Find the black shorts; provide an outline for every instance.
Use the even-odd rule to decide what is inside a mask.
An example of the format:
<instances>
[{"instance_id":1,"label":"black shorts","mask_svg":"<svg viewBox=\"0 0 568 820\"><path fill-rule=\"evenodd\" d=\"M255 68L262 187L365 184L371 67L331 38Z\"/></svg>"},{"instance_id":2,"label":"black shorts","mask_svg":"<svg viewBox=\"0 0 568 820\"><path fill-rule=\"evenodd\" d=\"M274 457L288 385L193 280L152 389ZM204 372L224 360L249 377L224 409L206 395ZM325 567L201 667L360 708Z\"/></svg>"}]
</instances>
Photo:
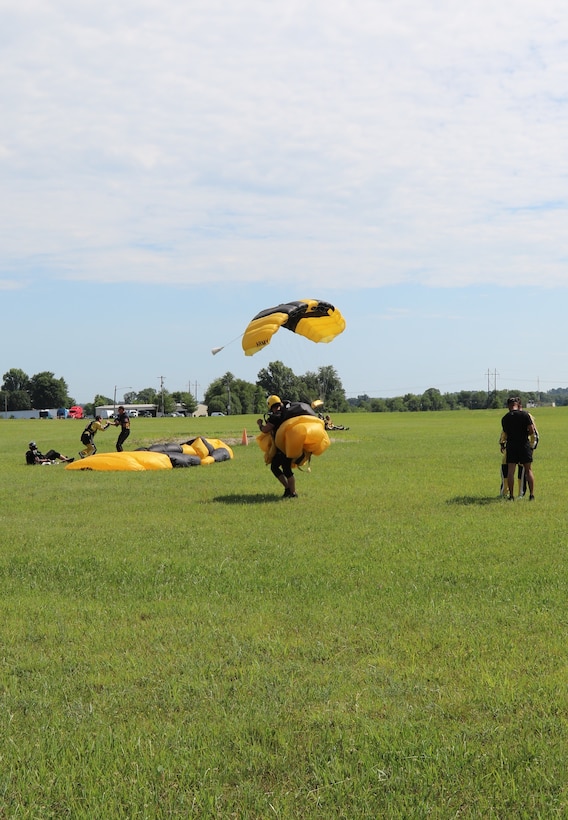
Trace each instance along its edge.
<instances>
[{"instance_id":1,"label":"black shorts","mask_svg":"<svg viewBox=\"0 0 568 820\"><path fill-rule=\"evenodd\" d=\"M533 449L528 441L525 445L515 446L507 446L506 453L507 463L517 463L522 464L531 463L533 460Z\"/></svg>"}]
</instances>

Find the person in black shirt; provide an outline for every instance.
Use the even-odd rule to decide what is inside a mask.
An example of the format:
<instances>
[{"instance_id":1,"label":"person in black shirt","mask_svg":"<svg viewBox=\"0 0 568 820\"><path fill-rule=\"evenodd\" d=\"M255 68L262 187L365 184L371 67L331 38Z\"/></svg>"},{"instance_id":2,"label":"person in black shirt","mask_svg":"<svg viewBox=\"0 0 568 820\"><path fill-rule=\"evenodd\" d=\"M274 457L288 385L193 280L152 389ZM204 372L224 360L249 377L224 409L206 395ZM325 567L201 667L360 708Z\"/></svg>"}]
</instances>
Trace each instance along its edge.
<instances>
[{"instance_id":1,"label":"person in black shirt","mask_svg":"<svg viewBox=\"0 0 568 820\"><path fill-rule=\"evenodd\" d=\"M275 452L270 462L270 467L273 474L276 478L284 487L283 498L297 498L296 488L292 465L292 460L286 456L283 452L275 447ZM257 422L259 429L262 433L269 433L274 437L278 428L284 419L282 416L283 404L278 396L272 395L267 400L269 413L265 420L259 418Z\"/></svg>"},{"instance_id":2,"label":"person in black shirt","mask_svg":"<svg viewBox=\"0 0 568 820\"><path fill-rule=\"evenodd\" d=\"M118 411L118 417L113 421L114 426L120 426L121 430L116 443L116 449L118 452L122 452L124 443L130 434L130 420L125 410L124 406L119 406Z\"/></svg>"},{"instance_id":3,"label":"person in black shirt","mask_svg":"<svg viewBox=\"0 0 568 820\"><path fill-rule=\"evenodd\" d=\"M502 429L506 437L507 482L509 491L509 498L514 501L514 484L516 465L522 463L530 494L529 499L534 501L534 475L532 470L533 452L533 447L530 440L530 436L535 436L536 432L533 420L529 413L522 410L520 398L516 397L510 397L507 402L509 412L502 418Z\"/></svg>"},{"instance_id":4,"label":"person in black shirt","mask_svg":"<svg viewBox=\"0 0 568 820\"><path fill-rule=\"evenodd\" d=\"M69 463L74 461L74 458L69 458L51 448L45 455L38 450L36 442L29 442L29 448L25 455L26 460L26 464L30 465L41 464L51 464L57 461L65 462Z\"/></svg>"}]
</instances>

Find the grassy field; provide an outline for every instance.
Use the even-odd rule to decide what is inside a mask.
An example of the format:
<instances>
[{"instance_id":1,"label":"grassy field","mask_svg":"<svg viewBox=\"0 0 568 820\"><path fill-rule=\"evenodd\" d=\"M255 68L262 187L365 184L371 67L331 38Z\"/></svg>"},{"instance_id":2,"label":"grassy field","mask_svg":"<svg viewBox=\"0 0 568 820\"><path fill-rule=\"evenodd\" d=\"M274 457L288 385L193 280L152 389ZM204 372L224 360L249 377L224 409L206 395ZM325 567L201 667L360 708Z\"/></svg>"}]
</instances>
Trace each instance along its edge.
<instances>
[{"instance_id":1,"label":"grassy field","mask_svg":"<svg viewBox=\"0 0 568 820\"><path fill-rule=\"evenodd\" d=\"M232 462L155 473L89 473L23 465L29 439L76 456L83 422L0 420L0 595L0 818L532 818L568 818L568 711L567 408L545 408L535 413L542 440L535 457L536 501L505 502L498 497L500 411L353 415L334 419L350 425L350 431L333 433L332 447L297 478L299 499L285 501L256 444L241 445L242 429L256 430L253 417L136 420L126 449L203 434L235 445ZM99 451L114 450L115 428L96 436Z\"/></svg>"}]
</instances>

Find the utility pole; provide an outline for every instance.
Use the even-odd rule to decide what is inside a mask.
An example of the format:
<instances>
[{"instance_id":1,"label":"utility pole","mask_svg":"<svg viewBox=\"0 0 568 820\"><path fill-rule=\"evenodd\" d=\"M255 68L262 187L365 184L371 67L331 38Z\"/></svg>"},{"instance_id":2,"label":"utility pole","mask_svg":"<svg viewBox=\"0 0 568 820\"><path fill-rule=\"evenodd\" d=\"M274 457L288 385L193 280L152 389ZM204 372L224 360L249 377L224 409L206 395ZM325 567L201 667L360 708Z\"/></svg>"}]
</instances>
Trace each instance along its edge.
<instances>
[{"instance_id":1,"label":"utility pole","mask_svg":"<svg viewBox=\"0 0 568 820\"><path fill-rule=\"evenodd\" d=\"M160 382L161 404L161 410L163 416L165 414L164 401L164 376L159 376Z\"/></svg>"},{"instance_id":2,"label":"utility pole","mask_svg":"<svg viewBox=\"0 0 568 820\"><path fill-rule=\"evenodd\" d=\"M493 396L496 397L497 391L497 376L499 375L496 369L495 369L492 374L488 367L487 374L487 406L489 407L491 400L491 383L490 381L492 375L493 377Z\"/></svg>"}]
</instances>

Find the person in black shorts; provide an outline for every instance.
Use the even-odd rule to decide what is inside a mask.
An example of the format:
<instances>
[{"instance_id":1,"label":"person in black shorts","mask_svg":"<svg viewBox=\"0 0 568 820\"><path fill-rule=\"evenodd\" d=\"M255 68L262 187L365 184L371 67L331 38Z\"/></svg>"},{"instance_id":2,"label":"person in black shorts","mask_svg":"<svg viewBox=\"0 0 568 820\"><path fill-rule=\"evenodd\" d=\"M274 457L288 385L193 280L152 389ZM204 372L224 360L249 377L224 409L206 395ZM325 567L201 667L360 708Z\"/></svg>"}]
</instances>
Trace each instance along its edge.
<instances>
[{"instance_id":1,"label":"person in black shorts","mask_svg":"<svg viewBox=\"0 0 568 820\"><path fill-rule=\"evenodd\" d=\"M32 441L29 444L29 448L25 455L26 463L28 465L43 464L52 464L58 462L58 461L70 463L74 461L74 458L69 458L53 449L49 450L44 454L38 450L36 443Z\"/></svg>"},{"instance_id":2,"label":"person in black shorts","mask_svg":"<svg viewBox=\"0 0 568 820\"><path fill-rule=\"evenodd\" d=\"M122 452L124 443L130 434L130 420L128 415L125 410L124 406L118 406L118 417L113 421L114 426L120 426L121 430L116 443L116 452Z\"/></svg>"},{"instance_id":3,"label":"person in black shorts","mask_svg":"<svg viewBox=\"0 0 568 820\"><path fill-rule=\"evenodd\" d=\"M525 475L529 490L529 499L534 501L534 475L532 470L533 452L533 447L530 440L530 436L534 436L536 432L533 420L529 413L521 409L521 402L519 397L510 397L507 402L508 412L502 419L502 429L506 437L507 482L509 491L509 498L514 501L514 485L515 473L517 464L522 464L525 471Z\"/></svg>"},{"instance_id":4,"label":"person in black shorts","mask_svg":"<svg viewBox=\"0 0 568 820\"><path fill-rule=\"evenodd\" d=\"M286 456L284 452L275 447L275 452L270 462L271 471L277 480L281 483L284 488L283 498L297 498L296 488L292 465L292 460ZM283 403L278 396L273 395L267 398L269 413L265 420L259 418L257 422L259 429L262 433L269 433L274 437L278 428L284 419L282 416L283 407Z\"/></svg>"}]
</instances>

